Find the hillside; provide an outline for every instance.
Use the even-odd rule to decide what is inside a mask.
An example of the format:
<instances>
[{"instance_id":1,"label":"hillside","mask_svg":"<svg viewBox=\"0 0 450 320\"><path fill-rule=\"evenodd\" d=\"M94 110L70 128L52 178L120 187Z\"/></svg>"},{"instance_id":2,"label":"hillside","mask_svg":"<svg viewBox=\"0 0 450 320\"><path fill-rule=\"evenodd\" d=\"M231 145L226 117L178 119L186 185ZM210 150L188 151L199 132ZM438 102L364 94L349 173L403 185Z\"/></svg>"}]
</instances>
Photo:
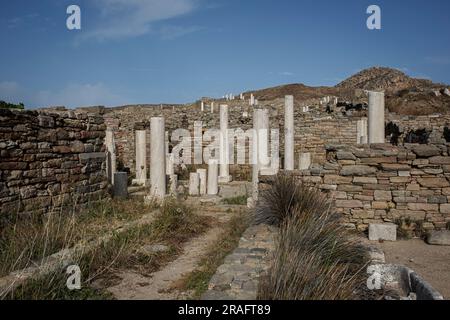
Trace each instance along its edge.
<instances>
[{"instance_id":1,"label":"hillside","mask_svg":"<svg viewBox=\"0 0 450 320\"><path fill-rule=\"evenodd\" d=\"M406 89L410 89L414 88L419 89L429 89L438 86L429 80L419 79L410 77L404 73L396 69L381 67L375 67L363 70L340 83L335 87L341 89L352 89L375 90L382 90L394 92Z\"/></svg>"},{"instance_id":2,"label":"hillside","mask_svg":"<svg viewBox=\"0 0 450 320\"><path fill-rule=\"evenodd\" d=\"M259 90L246 92L248 94L253 93L259 99L268 101L281 98L287 95L293 95L297 101L301 101L305 102L311 99L317 99L327 96L338 96L341 100L358 102L367 98L356 95L356 90L370 90L385 91L386 95L386 105L391 112L407 115L426 115L436 113L446 113L450 112L450 97L447 85L434 83L429 80L419 79L413 78L396 69L381 67L372 67L374 68L365 69L343 81L334 87L310 87L303 84L290 84Z\"/></svg>"}]
</instances>

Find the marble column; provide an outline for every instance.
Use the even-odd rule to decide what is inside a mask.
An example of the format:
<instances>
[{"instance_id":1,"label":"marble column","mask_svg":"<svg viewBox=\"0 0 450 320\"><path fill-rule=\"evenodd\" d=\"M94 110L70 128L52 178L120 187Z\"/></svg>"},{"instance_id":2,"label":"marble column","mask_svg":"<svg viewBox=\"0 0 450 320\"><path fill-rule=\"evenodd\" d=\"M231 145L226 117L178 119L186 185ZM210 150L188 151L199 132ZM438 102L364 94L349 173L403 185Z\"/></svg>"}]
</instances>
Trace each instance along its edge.
<instances>
[{"instance_id":1,"label":"marble column","mask_svg":"<svg viewBox=\"0 0 450 320\"><path fill-rule=\"evenodd\" d=\"M199 184L200 182L198 173L190 173L189 188L189 195L192 196L198 196L199 194Z\"/></svg>"},{"instance_id":2,"label":"marble column","mask_svg":"<svg viewBox=\"0 0 450 320\"><path fill-rule=\"evenodd\" d=\"M173 174L169 176L169 194L172 196L176 197L178 193L178 176L175 174Z\"/></svg>"},{"instance_id":3,"label":"marble column","mask_svg":"<svg viewBox=\"0 0 450 320\"><path fill-rule=\"evenodd\" d=\"M368 142L368 123L367 118L363 118L363 119L358 120L357 125L357 144L367 144Z\"/></svg>"},{"instance_id":4,"label":"marble column","mask_svg":"<svg viewBox=\"0 0 450 320\"><path fill-rule=\"evenodd\" d=\"M133 180L133 184L145 186L147 182L147 155L146 130L137 130L136 133L135 146L136 144L136 179ZM164 133L163 136L164 138Z\"/></svg>"},{"instance_id":5,"label":"marble column","mask_svg":"<svg viewBox=\"0 0 450 320\"><path fill-rule=\"evenodd\" d=\"M220 108L220 170L219 183L227 183L231 182L231 177L229 173L229 152L230 152L229 148L228 127L228 118L229 112L228 105L221 105Z\"/></svg>"},{"instance_id":6,"label":"marble column","mask_svg":"<svg viewBox=\"0 0 450 320\"><path fill-rule=\"evenodd\" d=\"M199 191L200 195L206 195L207 193L207 170L205 169L198 169L197 172L199 176L199 185L200 183Z\"/></svg>"},{"instance_id":7,"label":"marble column","mask_svg":"<svg viewBox=\"0 0 450 320\"><path fill-rule=\"evenodd\" d=\"M385 97L383 92L377 92L369 91L369 111L368 122L369 144L381 144L385 143Z\"/></svg>"},{"instance_id":8,"label":"marble column","mask_svg":"<svg viewBox=\"0 0 450 320\"><path fill-rule=\"evenodd\" d=\"M105 142L107 153L107 175L109 183L114 184L114 174L116 173L117 169L116 152L114 134L112 130L107 130L106 133Z\"/></svg>"},{"instance_id":9,"label":"marble column","mask_svg":"<svg viewBox=\"0 0 450 320\"><path fill-rule=\"evenodd\" d=\"M210 159L209 161L208 168L207 189L207 194L210 195L217 195L218 193L218 160L214 159Z\"/></svg>"},{"instance_id":10,"label":"marble column","mask_svg":"<svg viewBox=\"0 0 450 320\"><path fill-rule=\"evenodd\" d=\"M256 147L258 167L259 171L267 169L270 169L269 144L269 111L266 109L255 109L254 116L254 127L256 135Z\"/></svg>"},{"instance_id":11,"label":"marble column","mask_svg":"<svg viewBox=\"0 0 450 320\"><path fill-rule=\"evenodd\" d=\"M291 94L285 97L285 158L284 169L290 171L294 170L294 133L295 129L294 124L294 98Z\"/></svg>"},{"instance_id":12,"label":"marble column","mask_svg":"<svg viewBox=\"0 0 450 320\"><path fill-rule=\"evenodd\" d=\"M158 199L163 199L166 194L166 163L165 136L165 122L164 118L160 117L153 117L150 124L151 126L151 154L150 169L151 191L151 196L152 196Z\"/></svg>"},{"instance_id":13,"label":"marble column","mask_svg":"<svg viewBox=\"0 0 450 320\"><path fill-rule=\"evenodd\" d=\"M174 166L175 164L175 155L172 153L168 154L166 154L166 174L167 176L171 176L171 175L175 174L175 170Z\"/></svg>"},{"instance_id":14,"label":"marble column","mask_svg":"<svg viewBox=\"0 0 450 320\"><path fill-rule=\"evenodd\" d=\"M312 160L311 157L311 153L300 153L299 160L299 170L307 170L310 168Z\"/></svg>"}]
</instances>

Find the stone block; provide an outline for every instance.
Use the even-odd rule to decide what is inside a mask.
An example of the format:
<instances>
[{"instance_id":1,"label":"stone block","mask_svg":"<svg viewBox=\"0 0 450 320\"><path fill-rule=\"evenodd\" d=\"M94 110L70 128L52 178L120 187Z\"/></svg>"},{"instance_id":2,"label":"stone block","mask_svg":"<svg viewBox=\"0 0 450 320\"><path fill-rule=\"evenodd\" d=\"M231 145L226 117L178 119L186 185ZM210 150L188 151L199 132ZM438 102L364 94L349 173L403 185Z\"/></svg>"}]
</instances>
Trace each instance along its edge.
<instances>
[{"instance_id":1,"label":"stone block","mask_svg":"<svg viewBox=\"0 0 450 320\"><path fill-rule=\"evenodd\" d=\"M369 224L369 240L372 241L396 241L397 239L397 225L393 224Z\"/></svg>"},{"instance_id":2,"label":"stone block","mask_svg":"<svg viewBox=\"0 0 450 320\"><path fill-rule=\"evenodd\" d=\"M433 245L450 246L450 231L448 230L445 230L441 231L433 231L428 235L427 239L427 243L431 245Z\"/></svg>"},{"instance_id":3,"label":"stone block","mask_svg":"<svg viewBox=\"0 0 450 320\"><path fill-rule=\"evenodd\" d=\"M344 166L341 171L341 175L346 176L363 176L372 175L376 173L377 169L373 167L361 165L351 165L349 166Z\"/></svg>"},{"instance_id":4,"label":"stone block","mask_svg":"<svg viewBox=\"0 0 450 320\"><path fill-rule=\"evenodd\" d=\"M364 206L362 202L358 200L336 200L336 207L341 208L363 208Z\"/></svg>"},{"instance_id":5,"label":"stone block","mask_svg":"<svg viewBox=\"0 0 450 320\"><path fill-rule=\"evenodd\" d=\"M418 178L417 180L422 187L431 188L442 188L449 187L450 184L446 178L439 177L431 178L425 177L427 178Z\"/></svg>"},{"instance_id":6,"label":"stone block","mask_svg":"<svg viewBox=\"0 0 450 320\"><path fill-rule=\"evenodd\" d=\"M375 190L374 195L374 199L377 201L391 201L392 199L392 195L391 191Z\"/></svg>"}]
</instances>

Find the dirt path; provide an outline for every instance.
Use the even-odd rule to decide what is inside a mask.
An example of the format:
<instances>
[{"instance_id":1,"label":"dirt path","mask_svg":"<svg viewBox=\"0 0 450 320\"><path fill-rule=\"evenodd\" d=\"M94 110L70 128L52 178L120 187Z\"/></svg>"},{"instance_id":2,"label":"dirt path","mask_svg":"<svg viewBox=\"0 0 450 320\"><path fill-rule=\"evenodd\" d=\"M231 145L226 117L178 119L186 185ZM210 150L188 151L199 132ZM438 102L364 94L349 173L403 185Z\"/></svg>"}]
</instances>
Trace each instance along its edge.
<instances>
[{"instance_id":1,"label":"dirt path","mask_svg":"<svg viewBox=\"0 0 450 320\"><path fill-rule=\"evenodd\" d=\"M213 227L199 237L193 239L186 243L183 249L183 253L175 260L170 263L162 269L148 276L144 276L134 271L124 271L116 275L122 279L120 283L107 289L110 292L119 300L163 300L184 299L188 298L185 293L175 292L168 290L174 282L180 279L185 275L195 270L199 261L207 250L208 246L216 241L223 230L224 224L228 222L235 213L231 213L227 211L220 211L216 208L209 210L205 208L198 214L213 216L219 220L219 224Z\"/></svg>"},{"instance_id":2,"label":"dirt path","mask_svg":"<svg viewBox=\"0 0 450 320\"><path fill-rule=\"evenodd\" d=\"M404 265L414 270L444 296L445 299L450 299L450 247L446 246L434 246L428 245L421 240L415 239L414 240L391 242L387 242L380 244L381 249L385 252L386 262L389 263Z\"/></svg>"}]
</instances>

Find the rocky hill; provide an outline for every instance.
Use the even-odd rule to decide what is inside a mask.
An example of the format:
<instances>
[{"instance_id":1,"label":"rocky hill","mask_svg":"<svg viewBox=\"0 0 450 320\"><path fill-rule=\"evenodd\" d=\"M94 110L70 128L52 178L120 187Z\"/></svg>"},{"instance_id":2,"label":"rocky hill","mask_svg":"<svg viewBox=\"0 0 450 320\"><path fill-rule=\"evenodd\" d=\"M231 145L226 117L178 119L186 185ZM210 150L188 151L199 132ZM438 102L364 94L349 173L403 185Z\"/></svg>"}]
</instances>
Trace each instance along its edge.
<instances>
[{"instance_id":1,"label":"rocky hill","mask_svg":"<svg viewBox=\"0 0 450 320\"><path fill-rule=\"evenodd\" d=\"M434 83L429 80L413 78L396 69L381 67L373 67L362 71L348 78L334 87L310 87L303 84L291 84L249 92L246 94L253 93L258 99L268 101L278 99L288 95L294 95L296 101L306 102L311 99L317 99L326 96L336 96L345 101L361 102L361 100L367 100L366 96L361 94L362 90L370 90L385 91L386 95L386 105L391 112L407 115L426 115L436 113L446 113L450 112L450 87L447 85Z\"/></svg>"},{"instance_id":2,"label":"rocky hill","mask_svg":"<svg viewBox=\"0 0 450 320\"><path fill-rule=\"evenodd\" d=\"M381 90L393 92L402 90L415 88L416 89L428 89L437 87L438 85L429 80L419 79L413 78L408 76L404 73L396 69L381 67L375 67L363 70L340 83L335 87L341 89L352 89L375 90Z\"/></svg>"}]
</instances>

